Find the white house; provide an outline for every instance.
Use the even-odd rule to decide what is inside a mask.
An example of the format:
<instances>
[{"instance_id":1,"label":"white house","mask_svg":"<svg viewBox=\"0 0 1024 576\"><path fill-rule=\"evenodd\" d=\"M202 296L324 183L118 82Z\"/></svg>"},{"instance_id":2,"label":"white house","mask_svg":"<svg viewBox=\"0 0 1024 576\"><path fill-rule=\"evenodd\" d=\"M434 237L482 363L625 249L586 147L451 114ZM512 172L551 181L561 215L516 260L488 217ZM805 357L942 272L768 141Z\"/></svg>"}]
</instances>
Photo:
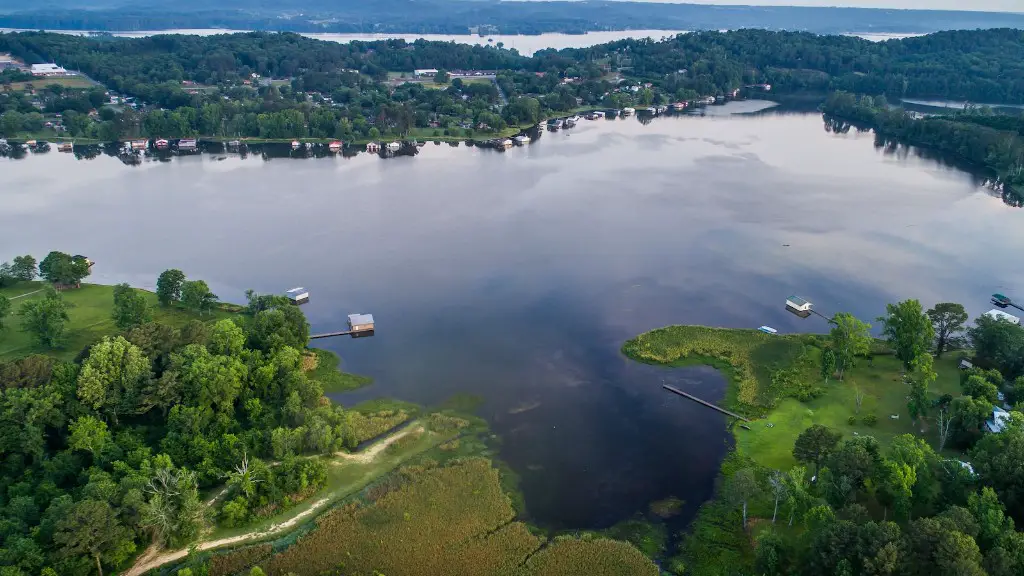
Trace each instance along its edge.
<instances>
[{"instance_id":1,"label":"white house","mask_svg":"<svg viewBox=\"0 0 1024 576\"><path fill-rule=\"evenodd\" d=\"M999 433L1004 429L1010 417L1009 413L1005 410L997 406L993 408L993 414L992 418L986 422L985 426L988 431L992 433Z\"/></svg>"},{"instance_id":2,"label":"white house","mask_svg":"<svg viewBox=\"0 0 1024 576\"><path fill-rule=\"evenodd\" d=\"M786 300L786 305L800 312L809 312L812 307L812 303L796 295L791 295Z\"/></svg>"},{"instance_id":3,"label":"white house","mask_svg":"<svg viewBox=\"0 0 1024 576\"><path fill-rule=\"evenodd\" d=\"M1016 325L1020 325L1020 318L997 309L992 309L983 315L996 320L1004 320Z\"/></svg>"},{"instance_id":4,"label":"white house","mask_svg":"<svg viewBox=\"0 0 1024 576\"><path fill-rule=\"evenodd\" d=\"M309 299L309 292L303 287L296 287L286 291L285 296L295 304L299 304L307 302Z\"/></svg>"},{"instance_id":5,"label":"white house","mask_svg":"<svg viewBox=\"0 0 1024 576\"><path fill-rule=\"evenodd\" d=\"M427 76L434 76L438 73L438 69L416 69L413 74L418 77Z\"/></svg>"},{"instance_id":6,"label":"white house","mask_svg":"<svg viewBox=\"0 0 1024 576\"><path fill-rule=\"evenodd\" d=\"M56 76L68 74L68 71L61 67L53 63L47 64L35 64L31 65L31 74L38 76Z\"/></svg>"}]
</instances>

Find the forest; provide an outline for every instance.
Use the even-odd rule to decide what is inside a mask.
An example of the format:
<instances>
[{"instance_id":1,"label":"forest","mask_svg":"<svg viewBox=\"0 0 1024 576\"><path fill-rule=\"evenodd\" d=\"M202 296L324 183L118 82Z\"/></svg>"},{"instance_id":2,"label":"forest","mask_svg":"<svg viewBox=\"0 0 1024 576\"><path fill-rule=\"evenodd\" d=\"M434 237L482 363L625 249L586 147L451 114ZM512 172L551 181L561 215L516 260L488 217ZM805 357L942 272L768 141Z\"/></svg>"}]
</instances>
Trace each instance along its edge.
<instances>
[{"instance_id":1,"label":"forest","mask_svg":"<svg viewBox=\"0 0 1024 576\"><path fill-rule=\"evenodd\" d=\"M995 103L1024 103L1024 37L1019 30L946 31L924 37L875 43L851 37L754 30L684 34L663 41L625 40L583 49L544 50L529 58L498 46L474 46L441 42L391 40L339 43L316 40L295 34L258 32L204 37L171 35L133 39L80 37L45 33L0 33L0 50L32 63L53 61L83 73L127 100L109 103L101 88L73 89L33 82L35 92L6 89L0 95L0 136L37 132L45 114L60 114L69 136L111 141L141 136L164 137L336 138L350 141L392 137L466 136L475 132L495 133L580 109L644 106L723 95L755 85L771 85L767 95L818 94L841 90L877 96L933 98ZM415 69L440 69L431 83L406 81ZM446 70L490 71L495 79L450 77ZM8 88L24 78L8 70L0 78Z\"/></svg>"},{"instance_id":2,"label":"forest","mask_svg":"<svg viewBox=\"0 0 1024 576\"><path fill-rule=\"evenodd\" d=\"M726 366L734 387L725 400L730 408L757 418L744 428L734 428L736 451L725 458L715 499L703 505L696 521L682 537L680 553L667 564L676 574L785 576L852 575L1011 576L1024 571L1024 534L1016 529L1024 519L1024 479L1017 464L1024 458L1024 418L1019 411L1024 395L1024 327L982 315L970 326L963 305L946 302L927 310L915 299L888 305L880 318L881 338L872 337L869 323L843 312L832 316L829 335L767 336L756 331L674 326L643 334L625 344L623 351L633 359L676 366L688 361Z\"/></svg>"},{"instance_id":3,"label":"forest","mask_svg":"<svg viewBox=\"0 0 1024 576\"><path fill-rule=\"evenodd\" d=\"M536 34L549 32L578 33L599 30L713 30L751 28L805 30L820 33L866 32L925 33L941 30L1024 26L1024 16L1010 13L988 13L976 11L888 10L849 8L776 6L772 7L742 6L723 7L676 3L599 1L587 2L547 1L512 5L494 0L429 0L425 1L383 0L370 4L346 0L332 0L312 5L294 0L279 3L230 1L212 5L191 0L169 4L100 0L89 2L87 6L67 0L49 0L44 7L11 0L0 1L0 28L98 30L118 31L217 28L241 30L275 30L301 32L423 33L465 34L469 33Z\"/></svg>"}]
</instances>

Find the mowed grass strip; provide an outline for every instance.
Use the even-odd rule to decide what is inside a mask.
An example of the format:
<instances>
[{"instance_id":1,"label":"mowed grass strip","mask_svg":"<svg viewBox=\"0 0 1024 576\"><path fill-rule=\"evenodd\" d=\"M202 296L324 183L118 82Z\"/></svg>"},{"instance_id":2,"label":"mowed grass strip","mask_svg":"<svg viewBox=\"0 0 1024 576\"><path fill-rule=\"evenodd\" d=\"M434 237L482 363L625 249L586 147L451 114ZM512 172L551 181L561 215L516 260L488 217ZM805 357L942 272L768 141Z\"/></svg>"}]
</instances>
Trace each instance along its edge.
<instances>
[{"instance_id":1,"label":"mowed grass strip","mask_svg":"<svg viewBox=\"0 0 1024 576\"><path fill-rule=\"evenodd\" d=\"M69 306L69 321L66 326L67 339L63 347L53 350L38 345L31 334L22 331L18 311L25 303L44 297L46 284L42 282L23 282L0 290L0 294L12 299L11 315L5 319L5 327L0 333L0 360L7 360L34 354L46 354L65 360L71 360L84 348L98 341L104 336L120 333L112 319L114 286L86 284L77 289L61 291L61 296ZM228 317L233 314L225 309L218 309L207 315L201 316L176 307L163 308L159 306L155 293L140 290L153 308L153 320L178 328L195 319L210 321Z\"/></svg>"}]
</instances>

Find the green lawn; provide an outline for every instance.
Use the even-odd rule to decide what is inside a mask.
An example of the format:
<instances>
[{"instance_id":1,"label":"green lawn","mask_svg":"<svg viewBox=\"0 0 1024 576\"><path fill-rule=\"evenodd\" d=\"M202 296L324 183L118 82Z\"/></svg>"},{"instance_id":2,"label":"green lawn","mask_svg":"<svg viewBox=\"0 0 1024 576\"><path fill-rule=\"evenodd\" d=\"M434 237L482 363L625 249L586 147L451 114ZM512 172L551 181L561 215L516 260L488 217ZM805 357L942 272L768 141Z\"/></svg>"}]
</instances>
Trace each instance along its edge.
<instances>
[{"instance_id":1,"label":"green lawn","mask_svg":"<svg viewBox=\"0 0 1024 576\"><path fill-rule=\"evenodd\" d=\"M846 438L856 434L874 436L884 447L896 436L908 433L920 435L920 428L913 425L906 406L909 386L902 382L900 362L894 356L878 356L870 366L864 359L844 376L844 382L831 381L826 387L827 392L822 396L806 403L790 398L784 399L762 419L751 422L749 431L738 427L734 431L738 452L767 467L786 470L796 464L792 454L792 448L798 435L812 424L822 424L840 431ZM946 393L956 396L961 395L956 357L948 356L934 362L938 378L930 387L930 394L934 399ZM938 448L936 428L933 422L927 422L923 436L933 447ZM856 414L855 391L859 387L865 395L860 414ZM862 418L872 413L878 418L874 427L863 423ZM847 422L851 416L857 416L857 423L852 425ZM893 414L899 415L899 419L890 419Z\"/></svg>"},{"instance_id":2,"label":"green lawn","mask_svg":"<svg viewBox=\"0 0 1024 576\"><path fill-rule=\"evenodd\" d=\"M21 82L13 82L10 85L12 91L20 91L25 90L28 85L34 89L38 90L54 84L59 85L65 88L72 88L83 89L90 88L97 85L86 78L82 76L70 76L68 77L55 77L35 79L31 81Z\"/></svg>"},{"instance_id":3,"label":"green lawn","mask_svg":"<svg viewBox=\"0 0 1024 576\"><path fill-rule=\"evenodd\" d=\"M17 312L24 303L44 296L45 282L23 282L14 286L0 289L0 294L12 299L12 313L5 321L5 327L0 334L0 360L8 360L36 353L47 354L66 360L73 359L82 349L106 336L120 332L115 325L111 317L113 306L113 286L85 284L80 288L62 292L63 299L70 305L69 314L70 320L67 326L67 342L62 349L50 350L35 343L30 335L21 330ZM153 319L178 328L194 318L208 320L229 317L231 312L224 310L217 310L211 315L201 317L178 308L163 308L158 306L156 295L151 292L143 291L153 308Z\"/></svg>"}]
</instances>

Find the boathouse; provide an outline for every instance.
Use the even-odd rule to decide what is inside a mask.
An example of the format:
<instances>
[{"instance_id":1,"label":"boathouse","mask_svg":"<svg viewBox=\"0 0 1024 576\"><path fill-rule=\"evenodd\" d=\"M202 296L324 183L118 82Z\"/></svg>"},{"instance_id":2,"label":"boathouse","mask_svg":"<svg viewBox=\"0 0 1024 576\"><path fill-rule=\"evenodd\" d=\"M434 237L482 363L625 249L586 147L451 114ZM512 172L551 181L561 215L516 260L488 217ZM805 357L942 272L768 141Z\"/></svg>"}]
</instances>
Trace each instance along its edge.
<instances>
[{"instance_id":1,"label":"boathouse","mask_svg":"<svg viewBox=\"0 0 1024 576\"><path fill-rule=\"evenodd\" d=\"M374 331L374 320L372 314L352 314L347 317L351 332L370 332Z\"/></svg>"},{"instance_id":2,"label":"boathouse","mask_svg":"<svg viewBox=\"0 0 1024 576\"><path fill-rule=\"evenodd\" d=\"M294 304L302 304L308 302L309 298L309 291L302 287L295 287L285 292L285 296Z\"/></svg>"},{"instance_id":3,"label":"boathouse","mask_svg":"<svg viewBox=\"0 0 1024 576\"><path fill-rule=\"evenodd\" d=\"M178 143L178 150L181 152L194 152L198 150L198 144L196 139L181 139Z\"/></svg>"},{"instance_id":4,"label":"boathouse","mask_svg":"<svg viewBox=\"0 0 1024 576\"><path fill-rule=\"evenodd\" d=\"M798 296L793 295L786 298L786 306L792 308L799 312L810 312L812 307L812 303Z\"/></svg>"},{"instance_id":5,"label":"boathouse","mask_svg":"<svg viewBox=\"0 0 1024 576\"><path fill-rule=\"evenodd\" d=\"M994 320L1004 320L1016 325L1020 325L1020 318L997 309L993 309L983 314L988 317Z\"/></svg>"}]
</instances>

